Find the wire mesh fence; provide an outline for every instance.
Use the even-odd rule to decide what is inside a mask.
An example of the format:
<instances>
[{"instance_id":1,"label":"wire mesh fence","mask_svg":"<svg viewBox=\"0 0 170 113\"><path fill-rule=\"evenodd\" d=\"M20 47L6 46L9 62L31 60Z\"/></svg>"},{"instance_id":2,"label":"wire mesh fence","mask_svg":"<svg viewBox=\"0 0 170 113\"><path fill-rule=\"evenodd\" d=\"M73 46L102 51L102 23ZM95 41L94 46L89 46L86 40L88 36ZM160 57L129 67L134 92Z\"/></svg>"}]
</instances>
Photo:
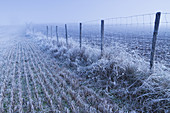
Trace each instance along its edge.
<instances>
[{"instance_id":1,"label":"wire mesh fence","mask_svg":"<svg viewBox=\"0 0 170 113\"><path fill-rule=\"evenodd\" d=\"M166 66L170 67L170 13L162 13L161 18L159 31L157 41L156 48L155 61L157 62L161 62L161 63L166 65Z\"/></svg>"},{"instance_id":2,"label":"wire mesh fence","mask_svg":"<svg viewBox=\"0 0 170 113\"><path fill-rule=\"evenodd\" d=\"M126 51L132 54L135 53L142 57L147 61L150 61L153 35L155 22L155 12L150 14L139 15L124 17L110 18L104 19L104 29L103 48L104 52L106 47L114 47L115 44L119 44L125 47ZM66 35L66 31L65 26L61 24L57 25L57 29L56 31L56 26L52 25L49 25L48 30L47 32L46 25L39 25L34 28L37 29L45 35L49 35L46 37L57 37L58 34L59 40L61 39L59 38L68 38L68 44L70 38L78 43L82 43L80 45L81 47L85 46L89 46L93 48L100 49L101 49L102 40L101 35L101 20L91 20L93 21L82 22L81 25L81 31L80 28L80 23L77 23L67 24L67 37ZM155 62L160 62L164 64L165 66L170 67L170 13L162 13L161 16L159 31L156 43L155 58Z\"/></svg>"},{"instance_id":3,"label":"wire mesh fence","mask_svg":"<svg viewBox=\"0 0 170 113\"><path fill-rule=\"evenodd\" d=\"M100 26L100 20L92 20L94 21L90 21L82 23L82 48L84 45L88 45L92 47L92 48L96 48L100 49L101 38L100 29L101 29Z\"/></svg>"},{"instance_id":4,"label":"wire mesh fence","mask_svg":"<svg viewBox=\"0 0 170 113\"><path fill-rule=\"evenodd\" d=\"M154 20L154 14L147 14L145 15L139 15L127 17L123 17L106 19L105 22L105 42L106 46L108 46L112 45L116 42L117 44L117 42L126 46L127 51L132 53L134 51L139 52L137 53L141 56L146 56L144 57L148 60L150 56L150 47L152 39L153 30Z\"/></svg>"}]
</instances>

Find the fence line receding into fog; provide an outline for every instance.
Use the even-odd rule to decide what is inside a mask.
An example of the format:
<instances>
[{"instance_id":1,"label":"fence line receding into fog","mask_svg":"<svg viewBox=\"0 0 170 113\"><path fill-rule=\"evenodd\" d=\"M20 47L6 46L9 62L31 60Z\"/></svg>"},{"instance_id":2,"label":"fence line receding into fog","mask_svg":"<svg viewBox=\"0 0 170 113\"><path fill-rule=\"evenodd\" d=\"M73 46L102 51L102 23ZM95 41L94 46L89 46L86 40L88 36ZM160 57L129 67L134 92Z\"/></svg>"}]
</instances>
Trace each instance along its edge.
<instances>
[{"instance_id":1,"label":"fence line receding into fog","mask_svg":"<svg viewBox=\"0 0 170 113\"><path fill-rule=\"evenodd\" d=\"M57 25L51 24L51 37L56 37L58 42L59 42L61 37L66 39L66 43L68 46L69 42L69 39L72 39L79 43L80 49L84 46L87 45L93 48L97 48L101 50L101 56L105 50L105 47L112 47L117 43L121 44L126 47L126 51L133 54L134 51L138 53L141 56L147 61L150 62L150 68L152 68L154 61L155 63L160 62L166 65L164 66L170 67L170 17L170 13L163 13L157 12L155 15L155 13L139 15L125 17L109 18L101 20L95 20L78 23L76 23L61 25L62 24ZM50 38L49 35L49 29L48 25L34 25L34 30L36 29L38 31L42 33L48 37L46 38ZM55 29L52 29L53 26L55 26ZM158 28L159 26L159 30L158 32Z\"/></svg>"}]
</instances>

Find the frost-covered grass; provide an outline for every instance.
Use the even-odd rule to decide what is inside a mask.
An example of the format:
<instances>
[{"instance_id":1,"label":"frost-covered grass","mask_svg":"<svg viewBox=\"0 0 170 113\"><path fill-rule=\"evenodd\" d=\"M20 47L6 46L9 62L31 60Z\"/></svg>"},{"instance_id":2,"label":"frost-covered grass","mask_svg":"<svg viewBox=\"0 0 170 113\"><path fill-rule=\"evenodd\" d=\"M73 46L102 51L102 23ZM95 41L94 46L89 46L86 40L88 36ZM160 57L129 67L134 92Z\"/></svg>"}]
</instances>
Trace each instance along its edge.
<instances>
[{"instance_id":1,"label":"frost-covered grass","mask_svg":"<svg viewBox=\"0 0 170 113\"><path fill-rule=\"evenodd\" d=\"M126 47L120 44L116 43L111 47L106 47L102 58L100 55L100 50L93 48L89 45L83 45L83 47L80 51L79 44L73 40L69 39L69 45L65 44L65 38L59 38L59 42L57 42L55 37L46 39L46 36L42 35L41 33L37 33L33 35L30 32L29 35L32 35L37 41L44 51L49 50L56 59L63 65L78 75L76 76L81 80L81 84L89 87L94 89L100 96L106 96L111 99L124 109L130 111L134 110L138 112L170 112L170 83L169 85L170 79L170 69L159 63L156 64L153 70L149 70L149 63L139 56L137 54L135 51L130 53L126 52Z\"/></svg>"},{"instance_id":2,"label":"frost-covered grass","mask_svg":"<svg viewBox=\"0 0 170 113\"><path fill-rule=\"evenodd\" d=\"M42 51L38 45L31 39L27 37L13 37L9 43L10 46L6 46L6 51L3 52L4 61L1 66L0 75L0 113L17 112L34 112L38 113L47 112L53 112L60 113L58 112L71 113L69 112L77 113L81 112L86 113L92 112L93 113L99 113L103 112L107 113L114 112L121 112L122 110L112 101L108 98L98 95L93 89L81 84L81 80L77 78L77 76L63 66L59 66L55 58L53 58L48 54Z\"/></svg>"}]
</instances>

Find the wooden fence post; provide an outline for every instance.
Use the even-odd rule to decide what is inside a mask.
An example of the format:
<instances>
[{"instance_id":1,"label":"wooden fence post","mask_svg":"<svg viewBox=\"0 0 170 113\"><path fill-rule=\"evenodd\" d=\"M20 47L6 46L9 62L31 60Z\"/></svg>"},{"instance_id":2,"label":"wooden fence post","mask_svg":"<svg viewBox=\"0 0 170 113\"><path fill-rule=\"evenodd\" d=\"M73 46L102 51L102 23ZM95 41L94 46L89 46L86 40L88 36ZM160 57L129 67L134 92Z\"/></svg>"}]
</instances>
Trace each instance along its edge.
<instances>
[{"instance_id":1,"label":"wooden fence post","mask_svg":"<svg viewBox=\"0 0 170 113\"><path fill-rule=\"evenodd\" d=\"M79 35L80 39L80 50L82 46L82 23L80 23L80 37Z\"/></svg>"},{"instance_id":2,"label":"wooden fence post","mask_svg":"<svg viewBox=\"0 0 170 113\"><path fill-rule=\"evenodd\" d=\"M52 37L52 25L51 27L51 39Z\"/></svg>"},{"instance_id":3,"label":"wooden fence post","mask_svg":"<svg viewBox=\"0 0 170 113\"><path fill-rule=\"evenodd\" d=\"M47 32L47 40L48 38L48 26L46 26Z\"/></svg>"},{"instance_id":4,"label":"wooden fence post","mask_svg":"<svg viewBox=\"0 0 170 113\"><path fill-rule=\"evenodd\" d=\"M59 40L58 37L58 26L56 26L56 32L57 42L57 44Z\"/></svg>"},{"instance_id":5,"label":"wooden fence post","mask_svg":"<svg viewBox=\"0 0 170 113\"><path fill-rule=\"evenodd\" d=\"M104 42L103 44L104 40L104 20L101 20L101 57L103 54L103 46Z\"/></svg>"},{"instance_id":6,"label":"wooden fence post","mask_svg":"<svg viewBox=\"0 0 170 113\"><path fill-rule=\"evenodd\" d=\"M154 29L152 43L152 47L150 61L150 69L152 69L154 62L155 49L157 37L158 31L160 20L161 12L157 12L156 15Z\"/></svg>"},{"instance_id":7,"label":"wooden fence post","mask_svg":"<svg viewBox=\"0 0 170 113\"><path fill-rule=\"evenodd\" d=\"M66 42L67 47L68 46L68 42L67 29L67 24L65 24L65 30Z\"/></svg>"},{"instance_id":8,"label":"wooden fence post","mask_svg":"<svg viewBox=\"0 0 170 113\"><path fill-rule=\"evenodd\" d=\"M32 30L33 32L34 35L34 26Z\"/></svg>"},{"instance_id":9,"label":"wooden fence post","mask_svg":"<svg viewBox=\"0 0 170 113\"><path fill-rule=\"evenodd\" d=\"M35 30L33 26L33 38L35 35Z\"/></svg>"}]
</instances>

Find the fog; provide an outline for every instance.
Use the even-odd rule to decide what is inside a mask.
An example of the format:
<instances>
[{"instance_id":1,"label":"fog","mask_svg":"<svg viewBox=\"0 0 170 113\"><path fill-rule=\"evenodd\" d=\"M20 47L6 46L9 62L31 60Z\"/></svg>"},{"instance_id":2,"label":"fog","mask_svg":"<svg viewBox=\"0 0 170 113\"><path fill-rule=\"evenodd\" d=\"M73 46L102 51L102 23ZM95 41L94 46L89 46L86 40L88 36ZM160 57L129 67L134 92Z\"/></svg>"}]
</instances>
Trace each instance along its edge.
<instances>
[{"instance_id":1,"label":"fog","mask_svg":"<svg viewBox=\"0 0 170 113\"><path fill-rule=\"evenodd\" d=\"M74 23L92 20L97 19L101 19L113 17L126 16L149 13L154 13L158 11L165 12L170 12L170 8L169 7L170 1L168 0L136 0L5 0L1 0L0 3L0 25L8 25L13 24L11 25L30 23L30 22L35 23Z\"/></svg>"}]
</instances>

